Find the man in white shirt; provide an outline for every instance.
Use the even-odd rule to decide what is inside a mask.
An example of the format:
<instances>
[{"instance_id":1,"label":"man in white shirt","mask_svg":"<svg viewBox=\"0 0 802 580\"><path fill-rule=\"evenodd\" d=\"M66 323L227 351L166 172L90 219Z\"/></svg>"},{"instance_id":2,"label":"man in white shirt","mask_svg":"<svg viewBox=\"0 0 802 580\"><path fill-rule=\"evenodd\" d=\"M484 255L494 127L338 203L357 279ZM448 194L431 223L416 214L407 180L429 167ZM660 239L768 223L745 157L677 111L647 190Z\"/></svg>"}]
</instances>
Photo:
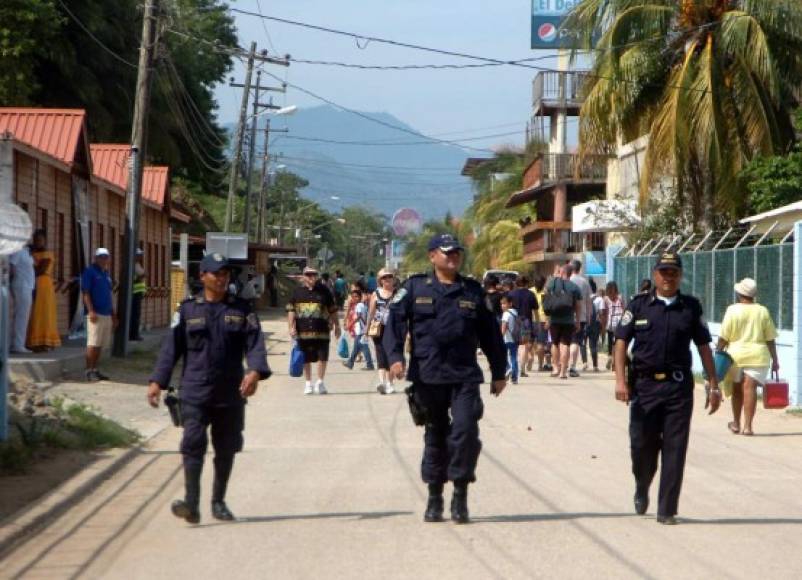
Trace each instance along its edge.
<instances>
[{"instance_id":1,"label":"man in white shirt","mask_svg":"<svg viewBox=\"0 0 802 580\"><path fill-rule=\"evenodd\" d=\"M12 323L10 352L15 353L31 353L25 346L29 319L33 298L33 293L35 286L35 276L33 259L29 247L27 246L9 256L9 262L11 278L11 293L14 304L14 315Z\"/></svg>"},{"instance_id":2,"label":"man in white shirt","mask_svg":"<svg viewBox=\"0 0 802 580\"><path fill-rule=\"evenodd\" d=\"M578 322L580 323L580 330L573 336L570 348L570 365L569 376L574 377L580 376L576 370L577 357L581 353L584 367L587 368L587 362L586 337L587 327L592 315L593 301L593 293L586 277L580 274L582 262L576 259L571 261L571 265L573 272L570 279L580 290L582 297L582 306L579 310Z\"/></svg>"}]
</instances>

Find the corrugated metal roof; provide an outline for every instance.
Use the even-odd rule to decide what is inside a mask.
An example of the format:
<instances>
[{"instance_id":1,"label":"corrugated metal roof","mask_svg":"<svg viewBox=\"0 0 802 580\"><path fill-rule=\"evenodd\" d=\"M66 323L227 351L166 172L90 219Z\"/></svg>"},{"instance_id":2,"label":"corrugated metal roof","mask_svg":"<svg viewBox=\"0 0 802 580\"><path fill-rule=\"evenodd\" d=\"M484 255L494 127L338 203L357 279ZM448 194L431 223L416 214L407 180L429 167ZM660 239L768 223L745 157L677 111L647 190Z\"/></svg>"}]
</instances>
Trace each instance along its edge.
<instances>
[{"instance_id":1,"label":"corrugated metal roof","mask_svg":"<svg viewBox=\"0 0 802 580\"><path fill-rule=\"evenodd\" d=\"M130 150L130 146L126 144L90 144L90 149L93 167L93 174L101 179L118 187L124 192L127 188L128 170L128 159Z\"/></svg>"},{"instance_id":2,"label":"corrugated metal roof","mask_svg":"<svg viewBox=\"0 0 802 580\"><path fill-rule=\"evenodd\" d=\"M74 164L80 138L85 129L86 112L82 109L5 108L0 106L0 133L9 132L13 135L15 139L60 161L70 166Z\"/></svg>"},{"instance_id":3,"label":"corrugated metal roof","mask_svg":"<svg viewBox=\"0 0 802 580\"><path fill-rule=\"evenodd\" d=\"M162 207L164 206L168 187L169 169L167 166L146 166L143 173L142 194L143 199Z\"/></svg>"}]
</instances>

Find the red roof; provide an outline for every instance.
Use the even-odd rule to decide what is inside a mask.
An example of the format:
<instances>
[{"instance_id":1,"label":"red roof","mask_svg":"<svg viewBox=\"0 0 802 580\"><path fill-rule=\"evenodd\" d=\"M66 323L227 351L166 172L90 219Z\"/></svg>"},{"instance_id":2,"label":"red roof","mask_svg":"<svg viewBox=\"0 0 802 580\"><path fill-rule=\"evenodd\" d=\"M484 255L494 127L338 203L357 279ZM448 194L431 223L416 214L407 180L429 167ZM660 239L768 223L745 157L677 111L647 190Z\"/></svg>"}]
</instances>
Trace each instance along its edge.
<instances>
[{"instance_id":1,"label":"red roof","mask_svg":"<svg viewBox=\"0 0 802 580\"><path fill-rule=\"evenodd\" d=\"M144 168L142 188L142 196L144 200L155 204L164 208L168 188L169 178L169 168L166 166L148 166Z\"/></svg>"},{"instance_id":2,"label":"red roof","mask_svg":"<svg viewBox=\"0 0 802 580\"><path fill-rule=\"evenodd\" d=\"M130 146L126 144L90 144L90 149L93 167L93 175L111 184L116 186L125 192L127 187L128 173L128 159L130 150Z\"/></svg>"},{"instance_id":3,"label":"red roof","mask_svg":"<svg viewBox=\"0 0 802 580\"><path fill-rule=\"evenodd\" d=\"M60 161L71 167L75 160L81 138L85 131L85 124L86 112L81 109L0 108L0 133L10 132L15 139Z\"/></svg>"}]
</instances>

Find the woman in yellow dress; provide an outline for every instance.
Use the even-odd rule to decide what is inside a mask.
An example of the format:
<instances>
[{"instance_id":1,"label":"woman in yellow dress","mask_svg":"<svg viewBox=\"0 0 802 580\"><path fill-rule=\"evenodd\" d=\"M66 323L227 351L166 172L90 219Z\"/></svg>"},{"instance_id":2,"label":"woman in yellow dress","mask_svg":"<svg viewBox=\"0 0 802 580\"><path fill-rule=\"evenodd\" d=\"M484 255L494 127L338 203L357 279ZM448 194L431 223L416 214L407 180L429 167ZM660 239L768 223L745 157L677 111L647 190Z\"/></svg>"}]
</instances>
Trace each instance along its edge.
<instances>
[{"instance_id":1,"label":"woman in yellow dress","mask_svg":"<svg viewBox=\"0 0 802 580\"><path fill-rule=\"evenodd\" d=\"M54 263L53 252L46 250L46 234L44 230L40 229L34 233L32 253L36 277L35 296L30 318L28 333L27 347L35 351L48 350L60 346L61 342L57 327L56 300L53 281L53 273Z\"/></svg>"}]
</instances>

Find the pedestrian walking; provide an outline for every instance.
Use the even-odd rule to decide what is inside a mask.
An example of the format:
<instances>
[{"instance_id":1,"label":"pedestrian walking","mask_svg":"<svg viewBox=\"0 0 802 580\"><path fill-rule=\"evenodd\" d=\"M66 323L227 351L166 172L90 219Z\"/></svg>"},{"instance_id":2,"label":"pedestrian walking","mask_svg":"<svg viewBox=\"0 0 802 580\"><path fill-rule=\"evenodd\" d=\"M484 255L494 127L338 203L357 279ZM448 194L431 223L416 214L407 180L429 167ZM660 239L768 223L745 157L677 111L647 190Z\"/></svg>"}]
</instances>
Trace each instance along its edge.
<instances>
[{"instance_id":1,"label":"pedestrian walking","mask_svg":"<svg viewBox=\"0 0 802 580\"><path fill-rule=\"evenodd\" d=\"M599 338L602 332L602 328L600 314L604 307L604 298L598 290L595 282L591 279L589 282L592 292L592 299L591 314L587 326L586 340L594 372L599 372L598 359Z\"/></svg>"},{"instance_id":2,"label":"pedestrian walking","mask_svg":"<svg viewBox=\"0 0 802 580\"><path fill-rule=\"evenodd\" d=\"M754 435L753 422L757 405L757 387L765 384L769 376L769 368L774 375L779 372L779 364L775 342L777 335L776 327L767 308L755 302L758 291L756 282L750 278L745 278L734 285L737 302L727 308L721 326L717 348L726 351L733 360L733 365L728 376L732 378L731 397L733 419L727 426L733 434ZM741 432L741 421L742 415L744 419L743 429Z\"/></svg>"},{"instance_id":3,"label":"pedestrian walking","mask_svg":"<svg viewBox=\"0 0 802 580\"><path fill-rule=\"evenodd\" d=\"M81 287L83 303L86 311L87 342L85 363L86 367L85 374L87 382L96 382L102 380L109 380L108 376L99 371L98 365L103 349L112 345L113 332L117 325L117 319L113 301L113 282L109 271L111 260L110 252L106 248L100 247L95 252L94 262L84 270L81 279Z\"/></svg>"},{"instance_id":4,"label":"pedestrian walking","mask_svg":"<svg viewBox=\"0 0 802 580\"><path fill-rule=\"evenodd\" d=\"M382 338L389 314L389 305L395 294L395 277L392 271L383 268L378 274L378 288L370 297L368 312L368 334L373 341L378 371L378 382L376 386L377 390L380 394L391 394L396 391L389 375L389 361L384 347Z\"/></svg>"},{"instance_id":5,"label":"pedestrian walking","mask_svg":"<svg viewBox=\"0 0 802 580\"><path fill-rule=\"evenodd\" d=\"M39 228L33 235L32 255L36 280L33 304L28 328L27 347L36 352L50 350L61 345L61 340L58 332L57 321L56 298L53 280L54 262L53 252L47 249L47 238L45 230Z\"/></svg>"},{"instance_id":6,"label":"pedestrian walking","mask_svg":"<svg viewBox=\"0 0 802 580\"><path fill-rule=\"evenodd\" d=\"M444 484L451 480L454 485L451 507L451 519L459 524L469 522L468 485L475 480L476 466L481 447L478 424L484 409L479 387L484 375L477 362L477 347L481 347L489 363L492 377L491 394L498 396L505 388L506 355L499 326L486 304L481 284L458 274L464 259L463 248L453 236L440 233L429 240L428 255L433 268L431 273L411 276L393 299L384 338L384 346L391 364L391 376L400 380L406 373L404 346L408 331L411 337L411 354L408 377L412 384L412 402L425 416L424 447L421 474L429 493L424 519L428 522L442 521Z\"/></svg>"},{"instance_id":7,"label":"pedestrian walking","mask_svg":"<svg viewBox=\"0 0 802 580\"><path fill-rule=\"evenodd\" d=\"M630 405L630 421L629 425L632 465L636 486L634 501L636 513L645 514L649 504L649 489L660 459L661 471L658 500L657 521L663 524L675 524L690 432L694 383L690 343L695 344L710 381L707 405L711 414L717 410L721 401L710 344L711 337L703 316L702 304L695 298L679 291L682 275L682 263L679 254L670 252L660 255L653 269L655 287L650 293L636 296L628 306L616 331L615 359L616 369L615 398ZM629 385L625 371L628 344L633 341Z\"/></svg>"},{"instance_id":8,"label":"pedestrian walking","mask_svg":"<svg viewBox=\"0 0 802 580\"><path fill-rule=\"evenodd\" d=\"M529 279L525 276L520 276L515 280L516 288L508 294L512 304L518 314L517 320L520 324L520 342L523 352L520 360L525 362L529 360L533 348L534 332L534 321L538 313L539 305L535 296L529 289ZM526 377L529 375L522 369L519 376Z\"/></svg>"},{"instance_id":9,"label":"pedestrian walking","mask_svg":"<svg viewBox=\"0 0 802 580\"><path fill-rule=\"evenodd\" d=\"M351 297L354 309L353 314L354 318L352 328L354 339L353 347L348 361L343 361L343 365L352 370L359 354L363 354L366 364L363 370L371 371L375 369L373 362L369 346L369 338L367 334L368 326L368 306L366 302L369 296L357 287L352 292Z\"/></svg>"},{"instance_id":10,"label":"pedestrian walking","mask_svg":"<svg viewBox=\"0 0 802 580\"><path fill-rule=\"evenodd\" d=\"M615 340L615 332L623 316L625 309L625 304L623 298L620 294L616 282L612 281L607 283L605 290L604 307L602 314L602 324L605 329L607 336L607 351L608 357L606 370L614 369L614 362L613 351Z\"/></svg>"},{"instance_id":11,"label":"pedestrian walking","mask_svg":"<svg viewBox=\"0 0 802 580\"><path fill-rule=\"evenodd\" d=\"M339 338L341 333L336 304L333 295L319 280L317 270L312 267L304 267L302 284L295 288L286 307L288 314L288 328L290 336L297 341L299 347L304 354L305 395L318 394L323 395L329 393L324 382L330 350L330 336L333 330L335 338ZM313 389L312 378L312 366L317 363L317 378Z\"/></svg>"},{"instance_id":12,"label":"pedestrian walking","mask_svg":"<svg viewBox=\"0 0 802 580\"><path fill-rule=\"evenodd\" d=\"M8 263L10 268L10 287L14 308L14 313L11 330L11 339L10 352L21 354L33 352L26 347L29 321L35 286L35 276L34 259L31 253L31 248L27 245L10 255Z\"/></svg>"},{"instance_id":13,"label":"pedestrian walking","mask_svg":"<svg viewBox=\"0 0 802 580\"><path fill-rule=\"evenodd\" d=\"M246 400L255 393L260 380L267 379L271 374L267 361L265 342L258 317L248 302L227 293L230 275L228 259L217 253L205 255L200 264L203 292L182 302L174 318L171 331L164 339L148 390L148 400L151 406L158 407L161 390L168 389L174 367L180 359L184 359L179 394L183 433L180 446L185 480L185 499L174 501L170 509L175 516L193 524L199 523L200 479L208 443L207 431L211 426L211 437L214 450L214 480L211 498L211 514L217 520L230 521L236 519L224 501L236 453L242 450ZM243 357L247 366L243 370Z\"/></svg>"},{"instance_id":14,"label":"pedestrian walking","mask_svg":"<svg viewBox=\"0 0 802 580\"><path fill-rule=\"evenodd\" d=\"M147 292L147 280L146 273L143 262L144 260L144 252L141 248L137 248L134 269L134 277L132 291L132 303L129 333L129 340L134 341L140 341L144 340L140 333L142 305Z\"/></svg>"},{"instance_id":15,"label":"pedestrian walking","mask_svg":"<svg viewBox=\"0 0 802 580\"><path fill-rule=\"evenodd\" d=\"M336 270L334 284L334 293L337 305L339 310L342 310L347 296L348 285L343 273L339 270Z\"/></svg>"},{"instance_id":16,"label":"pedestrian walking","mask_svg":"<svg viewBox=\"0 0 802 580\"><path fill-rule=\"evenodd\" d=\"M570 354L570 347L573 338L580 330L580 311L583 307L581 290L570 280L573 269L571 265L565 265L560 268L560 276L554 278L547 283L544 298L544 313L549 317L545 328L550 334L552 345L552 357L553 371L550 377L558 377L564 380L568 378L568 370Z\"/></svg>"},{"instance_id":17,"label":"pedestrian walking","mask_svg":"<svg viewBox=\"0 0 802 580\"><path fill-rule=\"evenodd\" d=\"M572 338L570 349L570 363L569 376L574 377L580 376L576 369L577 361L580 356L583 364L583 371L587 369L587 329L592 313L592 307L593 293L587 278L581 274L581 269L582 265L581 261L575 259L571 261L570 265L573 272L569 280L579 288L581 295L581 307L578 312L577 317L579 324L579 329Z\"/></svg>"},{"instance_id":18,"label":"pedestrian walking","mask_svg":"<svg viewBox=\"0 0 802 580\"><path fill-rule=\"evenodd\" d=\"M547 329L548 317L544 311L543 304L543 300L545 292L546 278L542 275L537 275L534 280L534 286L529 290L534 293L539 305L536 318L534 322L534 345L533 352L528 362L528 366L527 370L531 370L535 356L537 358L538 366L538 372L548 372L553 370L551 362L552 357L551 352L551 345L550 334Z\"/></svg>"},{"instance_id":19,"label":"pedestrian walking","mask_svg":"<svg viewBox=\"0 0 802 580\"><path fill-rule=\"evenodd\" d=\"M520 329L519 316L516 309L513 306L512 299L506 295L501 297L502 319L500 327L507 353L507 373L506 377L511 380L512 384L517 384L519 375L518 356L518 352L520 340Z\"/></svg>"}]
</instances>

